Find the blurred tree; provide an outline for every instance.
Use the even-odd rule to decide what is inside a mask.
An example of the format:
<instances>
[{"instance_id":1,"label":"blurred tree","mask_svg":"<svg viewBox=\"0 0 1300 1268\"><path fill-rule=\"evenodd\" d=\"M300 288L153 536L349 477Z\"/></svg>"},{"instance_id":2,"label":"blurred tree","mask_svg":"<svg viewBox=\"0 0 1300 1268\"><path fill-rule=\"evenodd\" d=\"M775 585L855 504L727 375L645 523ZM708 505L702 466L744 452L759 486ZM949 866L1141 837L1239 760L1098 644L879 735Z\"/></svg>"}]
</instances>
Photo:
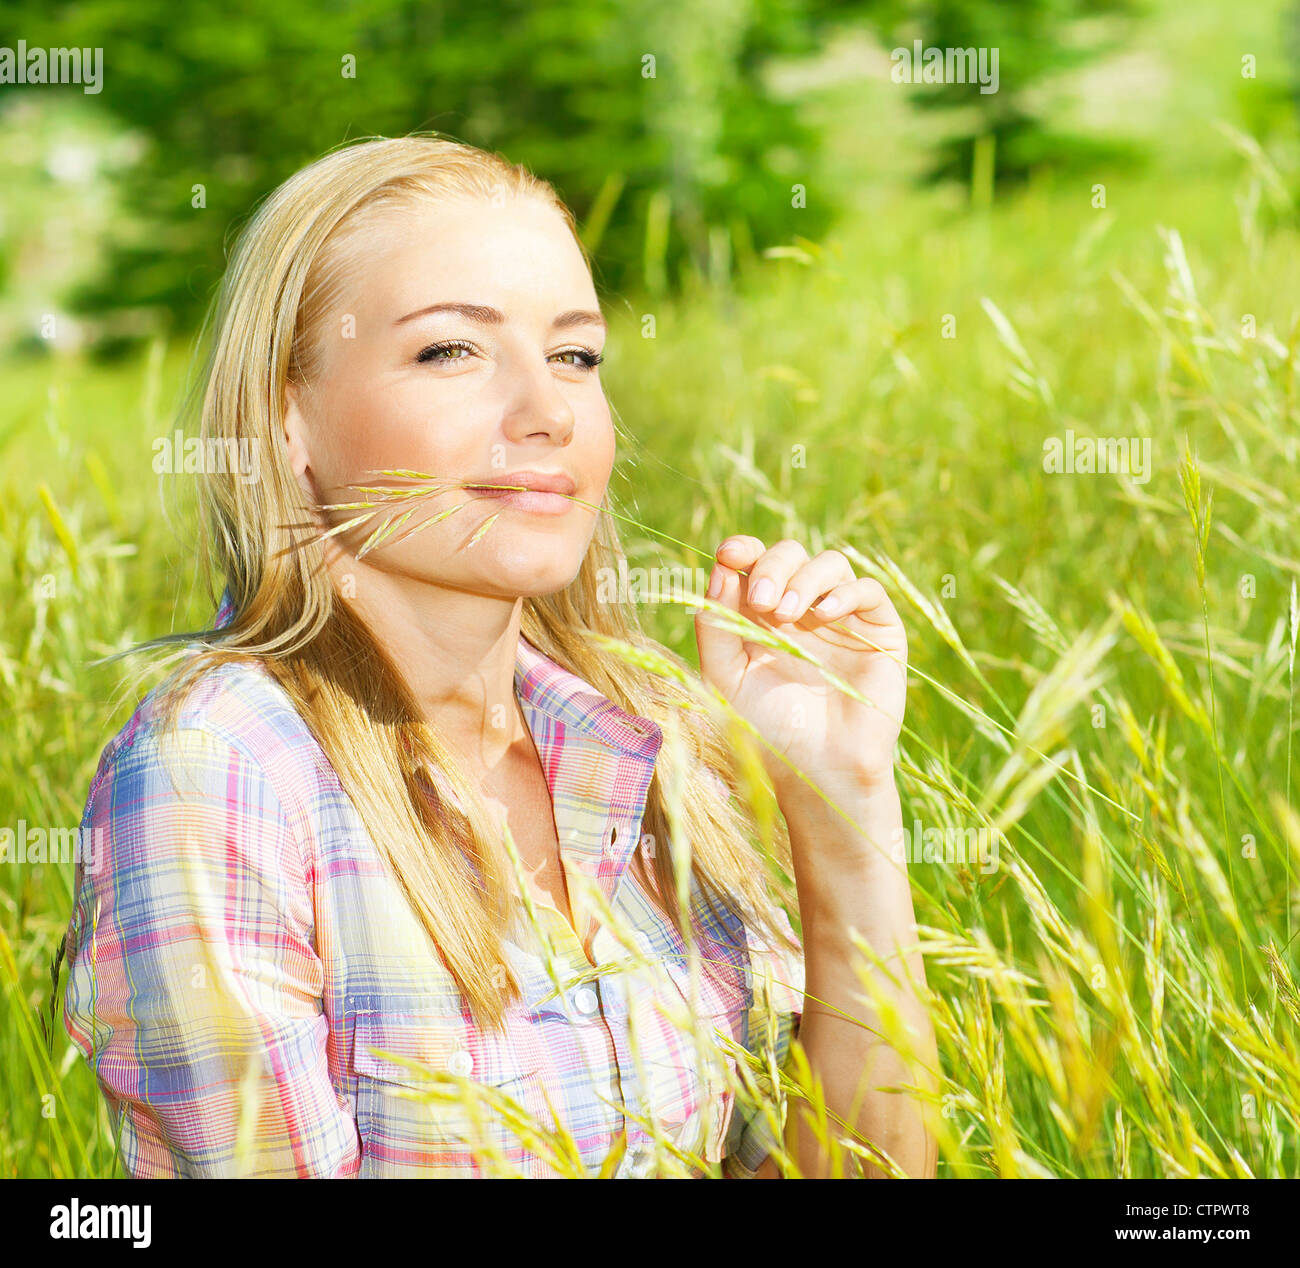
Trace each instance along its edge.
<instances>
[{"instance_id":1,"label":"blurred tree","mask_svg":"<svg viewBox=\"0 0 1300 1268\"><path fill-rule=\"evenodd\" d=\"M916 103L923 109L954 111L955 125L936 150L929 178L972 181L978 198L981 185L1016 183L1032 171L1055 165L1080 165L1099 157L1114 159L1130 156L1127 148L1094 138L1056 134L1033 99L1035 90L1050 77L1075 68L1117 48L1128 18L1140 8L1139 0L973 0L880 0L872 6L877 27L889 45L910 49L918 39L925 48L998 50L998 90L985 94L969 83L940 82L917 90Z\"/></svg>"},{"instance_id":2,"label":"blurred tree","mask_svg":"<svg viewBox=\"0 0 1300 1268\"><path fill-rule=\"evenodd\" d=\"M792 184L817 182L818 137L800 122L793 104L772 99L759 81L767 57L815 52L834 8L792 0L567 0L563 4L520 0L465 6L437 0L329 0L309 6L277 0L230 0L188 9L166 0L109 0L60 6L44 0L12 0L10 30L24 30L27 45L103 47L103 93L93 100L152 141L126 192L133 216L121 226L108 270L77 298L83 311L136 305L161 308L179 327L192 324L220 275L234 227L260 197L302 165L348 138L430 129L504 154L550 179L573 208L598 255L598 286L656 288L728 267L732 250L825 230L833 209L811 197L806 208L792 207Z\"/></svg>"},{"instance_id":3,"label":"blurred tree","mask_svg":"<svg viewBox=\"0 0 1300 1268\"><path fill-rule=\"evenodd\" d=\"M576 213L596 257L601 288L662 290L693 276L725 277L736 259L772 243L824 234L836 211L820 193L824 159L817 131L803 122L797 104L767 91L763 74L773 59L816 55L840 25L871 23L934 43L1000 44L1002 89L990 98L967 86L948 85L934 96L935 103L971 102L980 109L974 134L997 136L1000 163L1032 162L1033 116L1018 103L1027 84L1083 55L1070 36L1076 17L1121 9L1131 0L1020 0L1013 12L989 0L500 0L488 5L452 5L443 0L218 0L191 9L167 0L8 0L9 31L22 31L29 47L100 47L104 49L103 93L89 99L150 142L121 189L130 215L120 220L100 279L73 298L80 311L154 309L179 328L191 327L220 277L232 233L257 201L295 170L346 139L430 129L505 154L551 180Z\"/></svg>"}]
</instances>

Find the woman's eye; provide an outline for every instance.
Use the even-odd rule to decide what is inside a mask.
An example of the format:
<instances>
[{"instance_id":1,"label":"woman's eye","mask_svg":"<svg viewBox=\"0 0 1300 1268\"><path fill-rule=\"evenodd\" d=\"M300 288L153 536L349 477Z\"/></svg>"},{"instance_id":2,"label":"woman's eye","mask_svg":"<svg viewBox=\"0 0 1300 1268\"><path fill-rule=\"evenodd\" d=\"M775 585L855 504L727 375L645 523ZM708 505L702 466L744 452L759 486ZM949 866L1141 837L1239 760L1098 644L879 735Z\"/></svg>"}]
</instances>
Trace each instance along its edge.
<instances>
[{"instance_id":1,"label":"woman's eye","mask_svg":"<svg viewBox=\"0 0 1300 1268\"><path fill-rule=\"evenodd\" d=\"M445 342L427 346L418 353L416 360L422 363L432 361L453 361L465 358L460 356L444 356L440 354L464 352L468 357L472 352L471 345L455 342Z\"/></svg>"},{"instance_id":2,"label":"woman's eye","mask_svg":"<svg viewBox=\"0 0 1300 1268\"><path fill-rule=\"evenodd\" d=\"M466 359L474 354L474 347L467 343L456 341L446 341L427 346L418 353L416 359L417 363L445 363ZM575 348L562 351L553 355L560 358L573 358L564 363L585 369L591 369L600 364L604 359L603 355L587 348Z\"/></svg>"},{"instance_id":3,"label":"woman's eye","mask_svg":"<svg viewBox=\"0 0 1300 1268\"><path fill-rule=\"evenodd\" d=\"M565 349L556 355L560 357L572 357L576 359L566 363L590 369L600 364L604 359L603 355L586 348Z\"/></svg>"}]
</instances>

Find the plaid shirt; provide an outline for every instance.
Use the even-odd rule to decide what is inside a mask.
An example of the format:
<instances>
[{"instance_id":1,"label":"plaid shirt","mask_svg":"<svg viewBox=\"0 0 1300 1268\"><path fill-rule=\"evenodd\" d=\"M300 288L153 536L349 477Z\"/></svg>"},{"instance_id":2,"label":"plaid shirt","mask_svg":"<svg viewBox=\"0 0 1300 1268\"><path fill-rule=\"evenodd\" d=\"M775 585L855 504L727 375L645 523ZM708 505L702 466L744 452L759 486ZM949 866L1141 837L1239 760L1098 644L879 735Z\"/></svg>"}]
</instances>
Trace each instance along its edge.
<instances>
[{"instance_id":1,"label":"plaid shirt","mask_svg":"<svg viewBox=\"0 0 1300 1268\"><path fill-rule=\"evenodd\" d=\"M326 756L278 683L258 664L227 664L205 673L183 707L174 739L161 736L153 691L103 752L81 823L92 865L79 865L67 946L66 1028L89 1062L120 1124L122 1162L131 1176L521 1176L654 1174L657 1159L677 1156L676 1174L704 1174L698 1163L718 1163L723 1176L748 1177L761 1165L781 1127L780 1095L769 1077L738 1081L736 1061L748 1049L771 1072L784 1061L802 1009L802 957L756 944L740 923L716 919L692 886L692 953L630 869L662 733L653 722L625 711L519 638L516 691L551 789L561 852L577 914L583 878L595 884L615 921L601 920L589 960L567 920L547 904L513 925L505 950L523 990L500 1032L481 1029L381 858ZM231 614L227 592L217 624Z\"/></svg>"}]
</instances>

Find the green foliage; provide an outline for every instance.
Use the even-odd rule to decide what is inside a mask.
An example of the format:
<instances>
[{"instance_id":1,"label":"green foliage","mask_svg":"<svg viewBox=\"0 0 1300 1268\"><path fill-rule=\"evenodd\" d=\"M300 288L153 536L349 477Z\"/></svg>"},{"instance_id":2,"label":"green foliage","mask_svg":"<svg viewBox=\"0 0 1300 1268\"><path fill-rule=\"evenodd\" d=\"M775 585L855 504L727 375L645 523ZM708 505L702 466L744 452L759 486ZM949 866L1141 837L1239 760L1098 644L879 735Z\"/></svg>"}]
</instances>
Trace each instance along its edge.
<instances>
[{"instance_id":1,"label":"green foliage","mask_svg":"<svg viewBox=\"0 0 1300 1268\"><path fill-rule=\"evenodd\" d=\"M609 292L663 292L688 279L723 277L766 246L821 235L844 208L831 200L823 138L795 97L778 96L768 85L772 66L819 53L838 30L865 28L928 44L1001 46L1001 91L987 96L968 86L947 85L917 92L922 105L963 106L956 129L939 150L934 173L969 179L974 138L991 138L999 176L1115 152L1078 136L1063 142L1024 102L1040 78L1094 56L1113 44L1114 26L1080 39L1081 19L1125 10L1132 0L1037 0L1017 5L1013 21L1003 5L965 0L922 4L907 0L505 0L486 6L455 6L443 0L382 0L313 6L234 0L179 11L167 0L48 5L42 0L19 0L9 8L29 45L103 47L105 83L93 106L148 141L147 154L119 177L115 192L130 214L115 224L107 258L72 300L79 311L137 310L145 324L181 331L194 325L220 277L232 233L258 200L305 163L348 139L429 129L508 155L550 179L577 214L599 262L598 284Z\"/></svg>"},{"instance_id":2,"label":"green foliage","mask_svg":"<svg viewBox=\"0 0 1300 1268\"><path fill-rule=\"evenodd\" d=\"M798 0L578 0L561 4L511 0L482 7L414 0L308 6L236 0L180 11L167 0L55 7L31 3L22 25L28 42L105 48L104 88L96 102L152 142L125 190L133 214L107 270L80 297L81 307L165 306L179 329L193 322L219 277L231 228L257 200L302 165L349 138L429 129L505 154L552 180L599 246L600 284L610 289L668 286L687 273L729 272L735 253L825 229L833 209L814 199L808 208L792 208L792 184L815 184L822 160L818 135L800 121L794 103L774 99L761 82L768 58L813 50L828 17ZM647 235L662 207L669 219L662 247ZM196 185L206 205L194 207Z\"/></svg>"}]
</instances>

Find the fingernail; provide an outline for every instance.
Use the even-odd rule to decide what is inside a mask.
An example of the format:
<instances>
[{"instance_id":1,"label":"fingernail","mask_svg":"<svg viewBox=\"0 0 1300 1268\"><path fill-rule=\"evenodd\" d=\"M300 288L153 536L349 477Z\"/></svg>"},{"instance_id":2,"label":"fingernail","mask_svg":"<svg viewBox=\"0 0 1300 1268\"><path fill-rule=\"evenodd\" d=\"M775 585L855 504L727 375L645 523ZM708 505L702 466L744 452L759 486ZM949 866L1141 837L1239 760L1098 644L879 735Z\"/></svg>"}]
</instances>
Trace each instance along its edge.
<instances>
[{"instance_id":1,"label":"fingernail","mask_svg":"<svg viewBox=\"0 0 1300 1268\"><path fill-rule=\"evenodd\" d=\"M775 595L775 584L768 578L762 578L754 587L749 596L749 601L752 606L764 606L771 602Z\"/></svg>"},{"instance_id":2,"label":"fingernail","mask_svg":"<svg viewBox=\"0 0 1300 1268\"><path fill-rule=\"evenodd\" d=\"M815 610L818 614L824 617L831 616L838 612L841 606L841 599L837 596L828 596L819 603Z\"/></svg>"},{"instance_id":3,"label":"fingernail","mask_svg":"<svg viewBox=\"0 0 1300 1268\"><path fill-rule=\"evenodd\" d=\"M776 611L777 615L787 617L793 615L799 605L800 601L798 593L793 591L788 591L782 599Z\"/></svg>"},{"instance_id":4,"label":"fingernail","mask_svg":"<svg viewBox=\"0 0 1300 1268\"><path fill-rule=\"evenodd\" d=\"M722 587L722 571L720 566L715 566L711 572L706 593L709 598L716 598L721 591Z\"/></svg>"}]
</instances>

